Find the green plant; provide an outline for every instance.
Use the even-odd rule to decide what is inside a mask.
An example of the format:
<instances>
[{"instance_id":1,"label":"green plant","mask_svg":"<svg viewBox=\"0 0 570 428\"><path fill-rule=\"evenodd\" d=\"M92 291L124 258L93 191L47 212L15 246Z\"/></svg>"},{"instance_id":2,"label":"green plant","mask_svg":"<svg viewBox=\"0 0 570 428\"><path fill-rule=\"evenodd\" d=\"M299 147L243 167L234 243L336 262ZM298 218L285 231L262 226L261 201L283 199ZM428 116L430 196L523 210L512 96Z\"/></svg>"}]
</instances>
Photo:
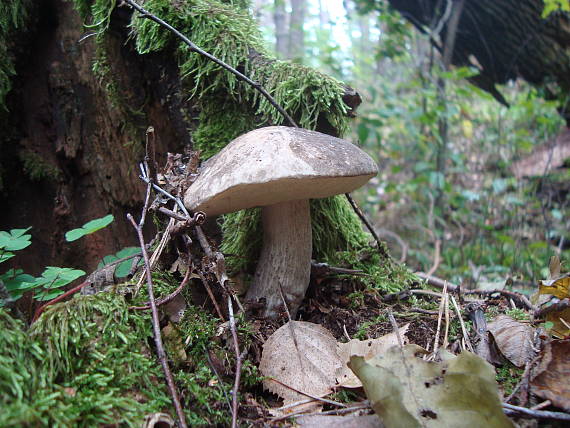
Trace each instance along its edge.
<instances>
[{"instance_id":1,"label":"green plant","mask_svg":"<svg viewBox=\"0 0 570 428\"><path fill-rule=\"evenodd\" d=\"M543 0L545 5L542 14L542 18L546 18L552 13L556 11L561 11L570 12L570 4L569 0Z\"/></svg>"},{"instance_id":2,"label":"green plant","mask_svg":"<svg viewBox=\"0 0 570 428\"><path fill-rule=\"evenodd\" d=\"M92 220L84 224L82 227L68 231L65 235L66 241L70 242L74 241L84 236L95 232L107 226L114 220L114 215L110 214L104 217Z\"/></svg>"},{"instance_id":3,"label":"green plant","mask_svg":"<svg viewBox=\"0 0 570 428\"><path fill-rule=\"evenodd\" d=\"M141 253L140 247L125 247L116 253L112 255L108 255L104 257L100 263L98 264L97 269L103 268L105 266L116 261L130 256L134 256ZM115 278L123 278L127 277L131 270L133 262L131 258L120 263L115 267L114 274ZM143 265L145 261L141 260L139 262L139 266Z\"/></svg>"},{"instance_id":4,"label":"green plant","mask_svg":"<svg viewBox=\"0 0 570 428\"><path fill-rule=\"evenodd\" d=\"M50 300L64 293L61 288L86 274L83 270L67 268L48 266L38 278L25 273L22 269L10 269L0 275L0 284L5 292L1 294L0 307L4 306L7 300L12 301L19 299L25 292L35 290L34 299L40 301ZM8 232L0 230L0 264L16 256L13 252L27 248L31 243L31 235L27 233L31 228L22 229L13 229ZM95 232L105 227L113 221L113 216L109 215L102 218L90 221L80 228L67 232L66 237L67 241L73 241L87 235ZM119 265L121 275L127 269L127 275L130 267Z\"/></svg>"}]
</instances>

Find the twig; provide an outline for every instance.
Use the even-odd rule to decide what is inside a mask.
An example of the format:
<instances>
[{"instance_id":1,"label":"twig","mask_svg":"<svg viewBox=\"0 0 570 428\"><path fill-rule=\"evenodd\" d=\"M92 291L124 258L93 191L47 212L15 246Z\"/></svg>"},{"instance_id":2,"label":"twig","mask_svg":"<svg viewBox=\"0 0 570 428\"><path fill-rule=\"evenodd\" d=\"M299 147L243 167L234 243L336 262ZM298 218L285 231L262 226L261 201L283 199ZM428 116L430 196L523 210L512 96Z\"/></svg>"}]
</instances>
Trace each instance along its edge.
<instances>
[{"instance_id":1,"label":"twig","mask_svg":"<svg viewBox=\"0 0 570 428\"><path fill-rule=\"evenodd\" d=\"M209 350L207 349L205 345L203 345L203 349L204 349L207 360L210 366L217 378L220 388L223 393L230 412L232 412L232 404L231 404L225 388L223 386L223 381L214 364L210 356Z\"/></svg>"},{"instance_id":2,"label":"twig","mask_svg":"<svg viewBox=\"0 0 570 428\"><path fill-rule=\"evenodd\" d=\"M482 290L477 289L473 290L462 290L463 294L474 294L489 295L497 293L514 299L528 308L528 309L535 310L536 308L528 299L527 297L520 293L508 290ZM444 288L445 283L450 292L458 292L459 286L437 277L429 275L423 272L415 272L415 275L424 280L430 285L440 288Z\"/></svg>"},{"instance_id":3,"label":"twig","mask_svg":"<svg viewBox=\"0 0 570 428\"><path fill-rule=\"evenodd\" d=\"M202 272L198 271L198 274L201 279L204 286L213 304L218 315L222 321L225 321L223 314L212 291L206 278L203 274Z\"/></svg>"},{"instance_id":4,"label":"twig","mask_svg":"<svg viewBox=\"0 0 570 428\"><path fill-rule=\"evenodd\" d=\"M263 95L273 107L279 111L293 127L299 127L292 118L275 100L258 82L255 82L240 72L211 54L203 50L196 45L184 35L169 24L146 10L142 7L132 0L124 0L124 2L128 4L139 12L143 18L146 18L151 20L173 33L187 45L189 46L191 50L209 59L236 76L240 80L244 81L253 87Z\"/></svg>"},{"instance_id":5,"label":"twig","mask_svg":"<svg viewBox=\"0 0 570 428\"><path fill-rule=\"evenodd\" d=\"M188 267L186 274L181 283L174 292L163 298L156 301L156 305L157 307L161 305L169 302L177 296L183 289L186 285L190 278L191 271ZM151 309L150 302L148 302L142 306L134 306L128 308L131 310L144 310Z\"/></svg>"},{"instance_id":6,"label":"twig","mask_svg":"<svg viewBox=\"0 0 570 428\"><path fill-rule=\"evenodd\" d=\"M560 312L569 307L570 307L570 298L566 298L558 302L537 310L535 311L534 316L535 319L542 318L546 315L552 312Z\"/></svg>"},{"instance_id":7,"label":"twig","mask_svg":"<svg viewBox=\"0 0 570 428\"><path fill-rule=\"evenodd\" d=\"M146 270L147 286L152 315L152 323L157 354L162 366L168 386L178 418L180 427L187 428L185 417L168 363L162 340L160 328L160 322L157 308L154 296L153 284L151 270L151 266L142 231L150 200L151 186L149 182L146 194L145 202L138 225L131 214L127 214L127 218L132 224L136 231L144 258Z\"/></svg>"},{"instance_id":8,"label":"twig","mask_svg":"<svg viewBox=\"0 0 570 428\"><path fill-rule=\"evenodd\" d=\"M435 273L439 266L441 259L441 240L436 238L435 242L434 257L433 263L431 267L427 273L427 276L432 276L434 272Z\"/></svg>"},{"instance_id":9,"label":"twig","mask_svg":"<svg viewBox=\"0 0 570 428\"><path fill-rule=\"evenodd\" d=\"M396 233L390 230L386 229L380 229L379 232L379 236L388 236L393 238L398 244L401 248L401 252L402 252L399 260L398 261L399 263L403 263L406 261L409 248L408 244Z\"/></svg>"},{"instance_id":10,"label":"twig","mask_svg":"<svg viewBox=\"0 0 570 428\"><path fill-rule=\"evenodd\" d=\"M388 317L391 324L393 330L397 338L398 344L401 349L403 346L403 342L400 333L399 328L392 312L391 309L388 309Z\"/></svg>"},{"instance_id":11,"label":"twig","mask_svg":"<svg viewBox=\"0 0 570 428\"><path fill-rule=\"evenodd\" d=\"M313 413L304 413L306 409L301 409L297 411L276 417L271 419L272 422L276 422L282 420L301 415L303 416L324 415L339 415L353 412L359 410L370 409L370 405L368 401L364 401L363 404L355 406L347 407L325 411L321 411ZM292 407L297 405L306 404L316 400L303 400L303 401L295 403L289 406L285 406L279 409L279 410L283 409L287 407Z\"/></svg>"},{"instance_id":12,"label":"twig","mask_svg":"<svg viewBox=\"0 0 570 428\"><path fill-rule=\"evenodd\" d=\"M513 399L523 385L527 386L529 382L529 379L532 368L541 357L541 355L537 355L533 360L526 363L524 371L519 382L513 389L511 393L504 401L504 403L507 403ZM526 397L524 400L526 404Z\"/></svg>"},{"instance_id":13,"label":"twig","mask_svg":"<svg viewBox=\"0 0 570 428\"><path fill-rule=\"evenodd\" d=\"M436 334L434 342L433 350L433 354L434 356L437 352L439 347L439 338L441 326L442 317L443 317L444 306L447 302L445 297L447 294L447 285L446 283L443 290L443 294L440 301Z\"/></svg>"},{"instance_id":14,"label":"twig","mask_svg":"<svg viewBox=\"0 0 570 428\"><path fill-rule=\"evenodd\" d=\"M31 322L34 323L38 319L48 306L52 305L61 301L79 291L83 288L91 284L91 280L87 280L76 286L67 291L63 294L46 303L38 308L36 310L33 317Z\"/></svg>"},{"instance_id":15,"label":"twig","mask_svg":"<svg viewBox=\"0 0 570 428\"><path fill-rule=\"evenodd\" d=\"M152 269L154 265L162 253L168 242L171 238L170 233L170 229L175 225L175 220L171 218L159 243L157 247L150 258L150 266L145 265L145 270ZM144 281L144 272L140 277L135 288L134 295L137 296L138 292Z\"/></svg>"},{"instance_id":16,"label":"twig","mask_svg":"<svg viewBox=\"0 0 570 428\"><path fill-rule=\"evenodd\" d=\"M344 194L354 211L358 216L373 237L377 244L378 249L379 253L383 256L388 257L388 254L385 253L384 248L376 232L371 224L349 193Z\"/></svg>"},{"instance_id":17,"label":"twig","mask_svg":"<svg viewBox=\"0 0 570 428\"><path fill-rule=\"evenodd\" d=\"M514 415L525 418L550 419L568 421L570 421L570 414L561 412L546 411L538 410L533 410L523 407L516 406L506 403L502 403L503 408L504 412L508 415Z\"/></svg>"},{"instance_id":18,"label":"twig","mask_svg":"<svg viewBox=\"0 0 570 428\"><path fill-rule=\"evenodd\" d=\"M452 294L451 299L452 303L456 311L460 324L462 331L463 337L468 347L470 352L474 353L474 349L469 338L469 336L467 333L465 325L463 321L462 315L460 311L460 309L453 295Z\"/></svg>"},{"instance_id":19,"label":"twig","mask_svg":"<svg viewBox=\"0 0 570 428\"><path fill-rule=\"evenodd\" d=\"M236 361L235 376L234 385L232 395L232 428L237 428L238 400L238 396L241 373L242 361L242 357L240 353L238 340L233 310L232 297L228 295L228 301L229 323L234 345L236 357Z\"/></svg>"},{"instance_id":20,"label":"twig","mask_svg":"<svg viewBox=\"0 0 570 428\"><path fill-rule=\"evenodd\" d=\"M303 395L313 400L321 402L339 407L347 407L347 405L342 403L331 400L308 393L297 389L278 380L267 376L266 380L272 381L299 394ZM302 404L300 402L296 404Z\"/></svg>"}]
</instances>

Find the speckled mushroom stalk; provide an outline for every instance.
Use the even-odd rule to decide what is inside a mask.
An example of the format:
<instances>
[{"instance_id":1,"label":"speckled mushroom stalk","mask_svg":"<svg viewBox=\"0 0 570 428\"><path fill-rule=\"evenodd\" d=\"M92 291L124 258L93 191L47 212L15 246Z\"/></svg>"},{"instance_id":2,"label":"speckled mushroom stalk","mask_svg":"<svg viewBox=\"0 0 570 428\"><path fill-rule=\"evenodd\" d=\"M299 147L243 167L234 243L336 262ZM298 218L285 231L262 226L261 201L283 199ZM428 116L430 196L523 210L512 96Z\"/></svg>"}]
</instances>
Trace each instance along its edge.
<instances>
[{"instance_id":1,"label":"speckled mushroom stalk","mask_svg":"<svg viewBox=\"0 0 570 428\"><path fill-rule=\"evenodd\" d=\"M266 298L265 315L270 316L279 312L279 308L283 306L283 298L286 302L293 318L303 299L309 283L310 277L312 246L312 237L309 199L284 202L262 208L263 246L252 283L246 296L247 300L257 301L262 298Z\"/></svg>"},{"instance_id":2,"label":"speckled mushroom stalk","mask_svg":"<svg viewBox=\"0 0 570 428\"><path fill-rule=\"evenodd\" d=\"M284 297L292 317L296 314L309 284L312 240L309 199L326 197L349 192L361 186L377 173L377 167L373 160L356 146L344 140L304 129L278 126L259 129L240 136L204 164L198 178L186 192L184 202L191 211L203 211L209 216L233 212L250 207L262 207L263 245L253 281L247 294L248 299L258 301L263 299L266 303L264 315L272 319L280 315Z\"/></svg>"}]
</instances>

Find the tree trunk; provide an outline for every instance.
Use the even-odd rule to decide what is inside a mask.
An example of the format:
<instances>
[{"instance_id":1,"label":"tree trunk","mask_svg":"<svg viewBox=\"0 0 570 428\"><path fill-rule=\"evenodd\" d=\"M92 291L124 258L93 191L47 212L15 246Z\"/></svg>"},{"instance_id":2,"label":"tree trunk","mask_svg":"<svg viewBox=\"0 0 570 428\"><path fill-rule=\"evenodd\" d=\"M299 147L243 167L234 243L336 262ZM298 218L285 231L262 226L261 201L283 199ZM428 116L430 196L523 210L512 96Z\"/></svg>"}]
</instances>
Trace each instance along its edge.
<instances>
[{"instance_id":1,"label":"tree trunk","mask_svg":"<svg viewBox=\"0 0 570 428\"><path fill-rule=\"evenodd\" d=\"M291 9L289 33L288 54L288 58L300 63L303 63L304 49L304 26L306 6L306 0L291 0Z\"/></svg>"},{"instance_id":2,"label":"tree trunk","mask_svg":"<svg viewBox=\"0 0 570 428\"><path fill-rule=\"evenodd\" d=\"M82 40L82 22L72 3L64 0L44 0L35 11L37 24L22 36L24 41L16 62L17 77L13 83L14 88L6 100L8 109L1 144L4 187L0 197L0 222L2 230L32 226L32 246L30 251L22 251L14 260L29 273L38 274L47 265L70 266L92 270L103 256L114 252L127 245L137 245L134 231L124 219L127 211L139 216L145 188L138 178L137 165L144 153L145 126L153 125L157 136L155 152L180 151L191 143L184 122L177 67L173 57L151 55L143 60L125 42L128 33L125 28L116 27L107 43L112 73L121 79L126 90L115 94L141 107L138 112L124 111L112 102L92 71L95 52L94 37ZM113 213L116 220L107 228L72 243L65 243L64 233L89 221ZM114 12L119 23L127 11L118 10Z\"/></svg>"},{"instance_id":3,"label":"tree trunk","mask_svg":"<svg viewBox=\"0 0 570 428\"><path fill-rule=\"evenodd\" d=\"M286 12L285 8L286 4L286 0L274 0L274 13L275 37L276 40L275 45L275 49L277 56L282 59L286 58L288 54L288 38L286 18Z\"/></svg>"}]
</instances>

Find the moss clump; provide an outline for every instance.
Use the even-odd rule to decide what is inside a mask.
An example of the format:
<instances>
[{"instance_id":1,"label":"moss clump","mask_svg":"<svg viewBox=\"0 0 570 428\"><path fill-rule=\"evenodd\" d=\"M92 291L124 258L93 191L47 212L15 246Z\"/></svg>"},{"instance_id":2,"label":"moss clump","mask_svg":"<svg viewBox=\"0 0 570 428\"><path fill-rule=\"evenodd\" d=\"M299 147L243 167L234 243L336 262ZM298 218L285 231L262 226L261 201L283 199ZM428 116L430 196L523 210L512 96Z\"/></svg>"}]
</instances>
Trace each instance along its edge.
<instances>
[{"instance_id":1,"label":"moss clump","mask_svg":"<svg viewBox=\"0 0 570 428\"><path fill-rule=\"evenodd\" d=\"M30 179L34 181L40 181L46 179L56 181L61 177L62 173L60 169L48 162L40 155L34 152L28 150L24 150L19 152L19 158L23 165L23 169Z\"/></svg>"},{"instance_id":2,"label":"moss clump","mask_svg":"<svg viewBox=\"0 0 570 428\"><path fill-rule=\"evenodd\" d=\"M79 296L67 302L52 305L27 332L22 323L10 317L4 309L0 311L0 426L70 426L87 427L107 425L120 426L141 426L145 415L155 412L175 414L159 362L148 345L152 340L152 327L149 312L129 311L128 304L120 294L101 293L93 296ZM170 352L171 366L189 426L226 426L232 418L227 402L233 385L233 376L217 378L208 359L232 368L236 357L227 353L228 345L223 339L215 337L219 320L200 308L191 306L187 308L180 323L174 328L178 334L165 336L167 350L185 351L186 358L171 358L175 355ZM256 367L246 364L243 372L242 385L252 385L260 380ZM246 323L242 321L238 330L242 348L250 345L252 335ZM161 294L172 292L175 285L169 287L166 279L160 283Z\"/></svg>"},{"instance_id":3,"label":"moss clump","mask_svg":"<svg viewBox=\"0 0 570 428\"><path fill-rule=\"evenodd\" d=\"M146 346L147 340L151 334L151 325L147 315L130 313L122 297L103 293L98 295L77 297L71 301L51 307L33 326L29 332L24 331L22 324L13 320L4 311L0 311L0 350L0 402L3 410L0 414L0 426L97 426L108 424L139 426L146 413L164 410L170 403L159 366Z\"/></svg>"}]
</instances>

